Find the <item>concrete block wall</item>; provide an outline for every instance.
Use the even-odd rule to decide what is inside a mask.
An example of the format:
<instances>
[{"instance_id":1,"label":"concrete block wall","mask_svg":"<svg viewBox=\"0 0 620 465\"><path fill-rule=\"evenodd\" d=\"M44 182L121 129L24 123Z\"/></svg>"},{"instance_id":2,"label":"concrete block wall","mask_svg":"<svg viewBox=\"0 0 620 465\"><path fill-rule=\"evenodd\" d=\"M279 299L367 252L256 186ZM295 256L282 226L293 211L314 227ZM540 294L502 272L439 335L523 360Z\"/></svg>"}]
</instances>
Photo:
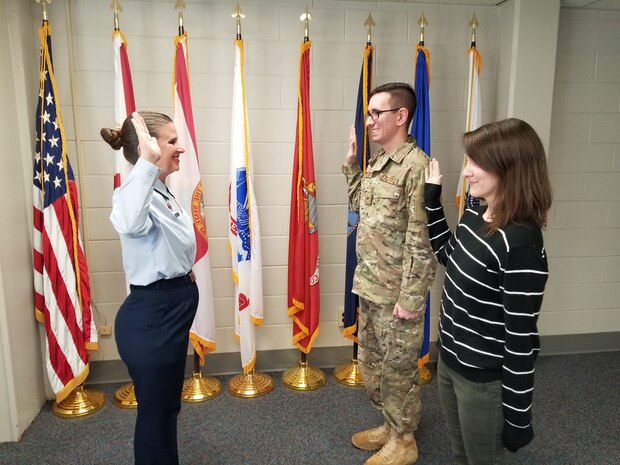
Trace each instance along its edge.
<instances>
[{"instance_id":1,"label":"concrete block wall","mask_svg":"<svg viewBox=\"0 0 620 465\"><path fill-rule=\"evenodd\" d=\"M549 163L554 191L554 203L551 210L546 240L550 261L550 275L539 326L542 334L553 335L612 332L620 330L620 12L562 9L560 16Z\"/></svg>"},{"instance_id":2,"label":"concrete block wall","mask_svg":"<svg viewBox=\"0 0 620 465\"><path fill-rule=\"evenodd\" d=\"M316 0L311 3L311 111L319 208L321 273L321 329L315 347L349 345L338 326L343 300L347 200L345 183L340 167L345 155L348 130L354 116L362 53L366 40L365 19L370 11L377 25L372 32L375 49L374 85L396 80L413 83L414 50L419 38L418 19L423 11L429 22L424 40L431 53L431 91L432 155L440 159L446 173L446 207L452 218L456 217L453 197L462 157L458 139L464 129L467 79L468 23L474 11L479 19L478 44L483 57L482 82L484 121L493 118L498 8L352 1ZM303 25L299 18L307 2L266 0L240 3L247 17L241 23L246 50L245 63L247 100L255 171L255 186L261 224L265 307L264 326L256 329L258 350L291 348L291 322L286 315L288 222L296 116L299 46L303 38ZM126 293L118 237L109 222L112 195L113 153L99 137L100 127L113 125L112 13L101 0L82 0L72 3L69 14L62 3L49 8L53 33L55 66L71 158L81 185L84 232L97 322L111 324ZM215 299L218 352L235 352L239 347L233 336L232 286L227 245L227 191L235 25L229 1L186 2L185 27L189 37L190 80L206 206ZM171 82L174 37L178 30L174 1L123 0L119 24L127 39L137 108L172 113ZM101 338L99 351L91 356L93 360L111 360L119 358L113 338ZM441 274L432 293L433 303L432 327L436 333ZM70 47L73 42L73 73L75 83L72 95Z\"/></svg>"}]
</instances>

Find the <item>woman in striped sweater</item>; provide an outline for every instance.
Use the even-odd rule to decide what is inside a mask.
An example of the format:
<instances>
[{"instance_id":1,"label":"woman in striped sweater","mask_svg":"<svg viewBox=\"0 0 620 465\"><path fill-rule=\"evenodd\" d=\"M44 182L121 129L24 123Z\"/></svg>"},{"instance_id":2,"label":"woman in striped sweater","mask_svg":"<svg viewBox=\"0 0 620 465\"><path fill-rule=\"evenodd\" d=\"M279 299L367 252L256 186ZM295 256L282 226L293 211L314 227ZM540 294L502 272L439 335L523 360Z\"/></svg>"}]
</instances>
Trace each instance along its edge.
<instances>
[{"instance_id":1,"label":"woman in striped sweater","mask_svg":"<svg viewBox=\"0 0 620 465\"><path fill-rule=\"evenodd\" d=\"M463 174L468 178L471 196L485 201L486 205L466 209L454 233L449 230L440 201L442 178L437 160L432 160L426 174L425 197L431 243L439 262L446 267L441 305L438 340L440 351L438 370L439 392L449 431L454 458L459 465L498 465L504 463L504 448L513 452L528 444L534 436L531 411L534 377L534 363L539 350L537 322L548 274L547 260L541 228L545 226L547 212L551 204L551 192L544 149L535 131L525 121L508 119L484 125L461 138L469 161Z\"/></svg>"}]
</instances>

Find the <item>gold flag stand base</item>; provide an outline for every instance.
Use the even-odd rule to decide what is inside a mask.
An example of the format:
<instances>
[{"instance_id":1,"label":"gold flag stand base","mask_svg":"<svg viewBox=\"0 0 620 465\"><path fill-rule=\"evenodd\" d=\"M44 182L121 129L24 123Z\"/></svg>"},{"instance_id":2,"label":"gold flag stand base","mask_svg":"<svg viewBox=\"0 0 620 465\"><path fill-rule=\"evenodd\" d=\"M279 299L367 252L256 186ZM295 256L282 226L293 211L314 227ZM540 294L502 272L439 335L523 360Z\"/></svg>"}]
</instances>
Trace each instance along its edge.
<instances>
[{"instance_id":1,"label":"gold flag stand base","mask_svg":"<svg viewBox=\"0 0 620 465\"><path fill-rule=\"evenodd\" d=\"M297 367L286 370L282 376L282 382L285 387L295 390L302 391L309 391L317 389L325 385L326 381L326 376L320 369L309 366L304 353L302 353L302 358Z\"/></svg>"},{"instance_id":2,"label":"gold flag stand base","mask_svg":"<svg viewBox=\"0 0 620 465\"><path fill-rule=\"evenodd\" d=\"M346 363L338 366L334 369L333 374L334 379L339 383L346 386L351 387L363 387L364 383L362 377L359 367L357 359L352 359L350 363Z\"/></svg>"},{"instance_id":3,"label":"gold flag stand base","mask_svg":"<svg viewBox=\"0 0 620 465\"><path fill-rule=\"evenodd\" d=\"M187 378L184 383L181 398L185 402L196 403L206 401L217 397L221 392L221 383L216 379L212 377L203 377L200 371L194 371L191 378Z\"/></svg>"},{"instance_id":4,"label":"gold flag stand base","mask_svg":"<svg viewBox=\"0 0 620 465\"><path fill-rule=\"evenodd\" d=\"M69 395L69 396L59 403L55 402L52 408L52 413L57 416L63 418L72 418L90 415L101 409L106 402L105 394L103 392L91 389L86 389L82 386L77 386Z\"/></svg>"},{"instance_id":5,"label":"gold flag stand base","mask_svg":"<svg viewBox=\"0 0 620 465\"><path fill-rule=\"evenodd\" d=\"M424 385L429 383L432 379L432 375L429 369L428 369L425 364L423 367L419 368L419 385Z\"/></svg>"},{"instance_id":6,"label":"gold flag stand base","mask_svg":"<svg viewBox=\"0 0 620 465\"><path fill-rule=\"evenodd\" d=\"M129 383L122 386L116 390L113 401L114 405L120 408L125 409L133 409L137 408L138 403L137 402L133 383Z\"/></svg>"},{"instance_id":7,"label":"gold flag stand base","mask_svg":"<svg viewBox=\"0 0 620 465\"><path fill-rule=\"evenodd\" d=\"M235 376L229 381L227 388L230 394L242 398L255 398L263 396L273 390L274 386L273 379L268 375L251 370L246 376L242 373Z\"/></svg>"}]
</instances>

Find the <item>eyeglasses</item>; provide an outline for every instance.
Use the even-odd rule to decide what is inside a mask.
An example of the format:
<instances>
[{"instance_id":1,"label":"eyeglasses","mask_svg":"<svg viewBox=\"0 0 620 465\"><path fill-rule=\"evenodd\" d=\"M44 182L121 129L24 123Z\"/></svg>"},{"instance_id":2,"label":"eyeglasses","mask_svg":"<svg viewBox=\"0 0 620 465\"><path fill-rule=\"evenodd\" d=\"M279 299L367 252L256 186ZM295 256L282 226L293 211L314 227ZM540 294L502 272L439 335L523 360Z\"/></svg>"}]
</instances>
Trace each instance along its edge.
<instances>
[{"instance_id":1,"label":"eyeglasses","mask_svg":"<svg viewBox=\"0 0 620 465\"><path fill-rule=\"evenodd\" d=\"M370 117L373 121L379 120L378 119L383 113L397 111L401 109L399 108L390 108L392 109L380 110L375 110L367 112L366 117Z\"/></svg>"}]
</instances>

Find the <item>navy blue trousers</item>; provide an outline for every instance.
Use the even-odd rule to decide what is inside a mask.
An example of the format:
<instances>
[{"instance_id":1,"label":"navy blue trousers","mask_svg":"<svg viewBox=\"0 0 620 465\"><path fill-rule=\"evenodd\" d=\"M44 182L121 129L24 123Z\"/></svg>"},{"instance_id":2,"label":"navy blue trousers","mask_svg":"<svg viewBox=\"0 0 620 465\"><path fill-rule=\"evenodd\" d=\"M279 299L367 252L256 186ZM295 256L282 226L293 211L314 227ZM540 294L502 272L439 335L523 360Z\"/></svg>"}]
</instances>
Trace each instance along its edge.
<instances>
[{"instance_id":1,"label":"navy blue trousers","mask_svg":"<svg viewBox=\"0 0 620 465\"><path fill-rule=\"evenodd\" d=\"M119 354L126 365L133 381L138 405L134 441L135 465L178 465L177 434L177 419L181 406L181 398L188 344L189 331L195 315L198 303L198 290L195 283L177 277L176 280L159 281L148 286L131 286L131 292L120 308L115 321L115 333Z\"/></svg>"}]
</instances>

